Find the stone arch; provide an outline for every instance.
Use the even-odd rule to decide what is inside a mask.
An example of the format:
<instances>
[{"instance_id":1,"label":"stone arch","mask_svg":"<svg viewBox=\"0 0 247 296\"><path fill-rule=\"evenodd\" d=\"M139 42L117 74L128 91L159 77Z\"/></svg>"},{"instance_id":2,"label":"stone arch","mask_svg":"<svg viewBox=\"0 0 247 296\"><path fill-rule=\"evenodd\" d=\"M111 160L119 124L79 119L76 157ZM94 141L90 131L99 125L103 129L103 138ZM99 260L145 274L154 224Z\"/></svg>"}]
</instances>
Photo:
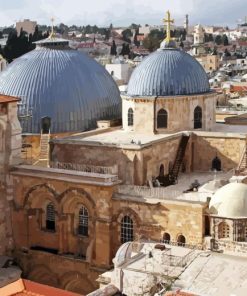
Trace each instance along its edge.
<instances>
[{"instance_id":1,"label":"stone arch","mask_svg":"<svg viewBox=\"0 0 247 296\"><path fill-rule=\"evenodd\" d=\"M43 265L39 264L41 265L35 265L28 274L28 279L39 283L56 287L58 287L58 280L57 275L52 272L47 266Z\"/></svg>"},{"instance_id":2,"label":"stone arch","mask_svg":"<svg viewBox=\"0 0 247 296\"><path fill-rule=\"evenodd\" d=\"M136 235L137 234L141 224L141 220L137 213L133 210L131 208L125 207L126 208L122 208L118 213L117 218L117 231L118 235L117 235L119 243L121 244L121 224L124 217L128 216L133 222L133 239L135 239Z\"/></svg>"},{"instance_id":3,"label":"stone arch","mask_svg":"<svg viewBox=\"0 0 247 296\"><path fill-rule=\"evenodd\" d=\"M73 271L69 272L68 272L63 275L62 276L59 281L60 282L60 286L65 290L80 294L85 295L89 293L96 288L94 286L93 284L88 278L86 274L83 274L79 272Z\"/></svg>"},{"instance_id":4,"label":"stone arch","mask_svg":"<svg viewBox=\"0 0 247 296\"><path fill-rule=\"evenodd\" d=\"M124 207L119 210L117 216L116 214L117 218L117 222L121 222L122 218L127 215L131 217L130 218L134 221L135 221L136 225L140 226L141 224L141 220L138 214L132 209L128 207Z\"/></svg>"},{"instance_id":5,"label":"stone arch","mask_svg":"<svg viewBox=\"0 0 247 296\"><path fill-rule=\"evenodd\" d=\"M96 209L96 204L89 193L84 190L85 189L79 188L69 188L61 194L58 198L58 202L61 203L62 208L65 213L68 209L69 211L73 205L71 204L70 203L73 198L70 197L79 198L83 201L88 204L90 204L90 208L95 209Z\"/></svg>"},{"instance_id":6,"label":"stone arch","mask_svg":"<svg viewBox=\"0 0 247 296\"><path fill-rule=\"evenodd\" d=\"M95 217L97 217L96 210L96 205L93 199L92 198L85 190L81 189L74 188L70 188L62 193L59 197L58 199L60 203L61 208L61 212L64 214L69 214L73 216L73 228L71 231L76 234L77 234L78 227L79 223L79 213L81 208L84 207L87 209L89 217L88 219L89 223L88 235L90 236L91 232L92 234L95 222Z\"/></svg>"},{"instance_id":7,"label":"stone arch","mask_svg":"<svg viewBox=\"0 0 247 296\"><path fill-rule=\"evenodd\" d=\"M42 193L43 196L45 194L47 198L54 202L58 209L57 195L58 197L58 195L54 189L47 184L45 183L43 184L39 184L32 187L28 190L24 197L23 205L24 209L26 207L28 208L34 201L32 208L34 208L38 206L41 208L42 208L41 204L44 200L43 198L39 198L39 197ZM36 193L35 195L34 197L34 193Z\"/></svg>"}]
</instances>

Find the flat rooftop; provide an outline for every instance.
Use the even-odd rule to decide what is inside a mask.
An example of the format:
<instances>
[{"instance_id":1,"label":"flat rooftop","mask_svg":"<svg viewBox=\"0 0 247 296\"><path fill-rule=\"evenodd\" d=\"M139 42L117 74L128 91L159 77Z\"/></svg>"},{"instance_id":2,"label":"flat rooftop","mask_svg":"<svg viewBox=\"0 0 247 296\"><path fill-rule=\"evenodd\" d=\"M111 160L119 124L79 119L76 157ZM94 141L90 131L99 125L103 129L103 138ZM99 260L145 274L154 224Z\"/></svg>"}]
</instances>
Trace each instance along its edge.
<instances>
[{"instance_id":1,"label":"flat rooftop","mask_svg":"<svg viewBox=\"0 0 247 296\"><path fill-rule=\"evenodd\" d=\"M247 258L213 253L211 253L207 256L199 256L193 260L193 261L184 271L179 277L179 279L174 283L174 287L201 295L206 296L218 295L231 296L247 296Z\"/></svg>"},{"instance_id":2,"label":"flat rooftop","mask_svg":"<svg viewBox=\"0 0 247 296\"><path fill-rule=\"evenodd\" d=\"M207 202L208 197L212 197L215 191L223 185L223 184L228 182L230 178L232 178L234 171L233 170L226 172L199 172L185 173L180 175L177 184L166 187L155 187L151 188L147 186L123 185L118 185L118 193L115 193L114 198L118 199L129 200L139 202L152 203L150 204L157 203L163 201L184 201L194 203L203 203ZM191 191L183 193L189 189L191 184L195 182L196 179L200 185L197 191Z\"/></svg>"},{"instance_id":3,"label":"flat rooftop","mask_svg":"<svg viewBox=\"0 0 247 296\"><path fill-rule=\"evenodd\" d=\"M247 126L241 125L228 125L224 124L216 123L213 131L202 131L198 130L187 131L183 131L175 133L159 134L152 134L129 132L125 131L119 127L120 128L108 129L99 129L89 132L82 133L58 139L54 139L51 141L55 143L66 144L71 144L101 146L113 146L121 148L132 149L139 149L154 143L174 138L178 137L182 134L188 134L193 133L199 136L226 137L234 137L238 138L245 137L247 133Z\"/></svg>"}]
</instances>

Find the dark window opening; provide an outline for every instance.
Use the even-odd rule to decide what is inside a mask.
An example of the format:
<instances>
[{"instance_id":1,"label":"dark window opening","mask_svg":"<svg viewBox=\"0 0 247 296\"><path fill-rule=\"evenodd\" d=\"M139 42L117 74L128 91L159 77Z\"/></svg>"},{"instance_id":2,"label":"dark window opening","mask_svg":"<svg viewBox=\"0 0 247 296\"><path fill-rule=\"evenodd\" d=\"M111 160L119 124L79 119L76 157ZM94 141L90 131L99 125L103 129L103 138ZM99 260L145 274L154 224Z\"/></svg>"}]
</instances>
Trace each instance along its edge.
<instances>
[{"instance_id":1,"label":"dark window opening","mask_svg":"<svg viewBox=\"0 0 247 296\"><path fill-rule=\"evenodd\" d=\"M56 249L49 248L38 246L33 246L29 249L33 250L42 251L53 254L58 254L58 250Z\"/></svg>"},{"instance_id":2,"label":"dark window opening","mask_svg":"<svg viewBox=\"0 0 247 296\"><path fill-rule=\"evenodd\" d=\"M209 216L206 215L205 218L205 222L204 220L205 226L205 236L210 236L210 220Z\"/></svg>"},{"instance_id":3,"label":"dark window opening","mask_svg":"<svg viewBox=\"0 0 247 296\"><path fill-rule=\"evenodd\" d=\"M163 242L168 243L170 243L170 234L168 233L164 233L163 238Z\"/></svg>"},{"instance_id":4,"label":"dark window opening","mask_svg":"<svg viewBox=\"0 0 247 296\"><path fill-rule=\"evenodd\" d=\"M53 203L49 203L47 206L46 211L46 229L50 231L55 231L55 209Z\"/></svg>"},{"instance_id":5,"label":"dark window opening","mask_svg":"<svg viewBox=\"0 0 247 296\"><path fill-rule=\"evenodd\" d=\"M134 236L133 233L133 220L128 216L124 216L121 222L121 243L124 243L129 241L133 241Z\"/></svg>"},{"instance_id":6,"label":"dark window opening","mask_svg":"<svg viewBox=\"0 0 247 296\"><path fill-rule=\"evenodd\" d=\"M221 160L216 156L212 161L212 170L221 171Z\"/></svg>"},{"instance_id":7,"label":"dark window opening","mask_svg":"<svg viewBox=\"0 0 247 296\"><path fill-rule=\"evenodd\" d=\"M162 164L161 163L160 168L159 175L160 177L164 176L164 165Z\"/></svg>"},{"instance_id":8,"label":"dark window opening","mask_svg":"<svg viewBox=\"0 0 247 296\"><path fill-rule=\"evenodd\" d=\"M167 124L168 116L167 111L163 109L162 109L158 111L157 120L157 128L167 128Z\"/></svg>"},{"instance_id":9,"label":"dark window opening","mask_svg":"<svg viewBox=\"0 0 247 296\"><path fill-rule=\"evenodd\" d=\"M41 120L41 124L42 132L43 134L47 134L50 133L51 123L51 118L49 117L43 117Z\"/></svg>"},{"instance_id":10,"label":"dark window opening","mask_svg":"<svg viewBox=\"0 0 247 296\"><path fill-rule=\"evenodd\" d=\"M197 106L194 111L194 129L197 129L202 128L202 111L201 107Z\"/></svg>"},{"instance_id":11,"label":"dark window opening","mask_svg":"<svg viewBox=\"0 0 247 296\"><path fill-rule=\"evenodd\" d=\"M184 246L186 242L186 240L184 236L183 235L179 235L177 240L178 244L178 246Z\"/></svg>"},{"instance_id":12,"label":"dark window opening","mask_svg":"<svg viewBox=\"0 0 247 296\"><path fill-rule=\"evenodd\" d=\"M128 126L133 126L134 117L134 113L132 108L129 108L128 113Z\"/></svg>"}]
</instances>

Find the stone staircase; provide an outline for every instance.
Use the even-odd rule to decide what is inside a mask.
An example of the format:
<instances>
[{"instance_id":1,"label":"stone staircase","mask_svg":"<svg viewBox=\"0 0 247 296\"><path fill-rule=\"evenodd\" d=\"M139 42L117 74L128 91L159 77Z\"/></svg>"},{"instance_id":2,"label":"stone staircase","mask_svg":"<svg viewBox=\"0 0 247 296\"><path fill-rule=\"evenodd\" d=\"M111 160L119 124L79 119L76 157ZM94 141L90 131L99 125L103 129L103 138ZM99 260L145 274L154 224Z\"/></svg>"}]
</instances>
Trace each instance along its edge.
<instances>
[{"instance_id":1,"label":"stone staircase","mask_svg":"<svg viewBox=\"0 0 247 296\"><path fill-rule=\"evenodd\" d=\"M171 171L170 174L171 183L174 184L176 183L181 167L184 157L188 141L189 141L190 136L188 135L183 135L180 141L179 147L178 148L176 157Z\"/></svg>"},{"instance_id":2,"label":"stone staircase","mask_svg":"<svg viewBox=\"0 0 247 296\"><path fill-rule=\"evenodd\" d=\"M40 155L39 160L48 160L49 158L49 146L50 136L50 132L49 134L45 134L41 133L40 144Z\"/></svg>"},{"instance_id":3,"label":"stone staircase","mask_svg":"<svg viewBox=\"0 0 247 296\"><path fill-rule=\"evenodd\" d=\"M245 147L242 153L237 169L236 168L236 173L239 174L245 174L247 171L247 151L246 147Z\"/></svg>"}]
</instances>

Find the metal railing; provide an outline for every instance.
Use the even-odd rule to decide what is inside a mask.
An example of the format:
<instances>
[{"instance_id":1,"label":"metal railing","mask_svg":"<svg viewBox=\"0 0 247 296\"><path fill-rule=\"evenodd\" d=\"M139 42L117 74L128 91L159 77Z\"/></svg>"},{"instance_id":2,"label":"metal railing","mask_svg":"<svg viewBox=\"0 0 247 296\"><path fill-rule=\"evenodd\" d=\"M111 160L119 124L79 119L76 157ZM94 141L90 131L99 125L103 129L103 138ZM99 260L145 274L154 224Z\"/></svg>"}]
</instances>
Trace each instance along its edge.
<instances>
[{"instance_id":1,"label":"metal railing","mask_svg":"<svg viewBox=\"0 0 247 296\"><path fill-rule=\"evenodd\" d=\"M156 198L160 199L161 198L170 198L174 197L174 198L181 194L181 191L177 190L173 190L169 189L169 190L165 187L157 187L151 188L146 186L126 185L122 185L118 186L118 193L123 194L134 196L139 196L143 197Z\"/></svg>"},{"instance_id":2,"label":"metal railing","mask_svg":"<svg viewBox=\"0 0 247 296\"><path fill-rule=\"evenodd\" d=\"M55 162L50 162L50 168L53 168L67 170L71 170L83 172L87 172L91 173L102 174L117 175L118 173L118 171L117 166L103 167L105 166L96 166L83 164L73 163Z\"/></svg>"}]
</instances>

